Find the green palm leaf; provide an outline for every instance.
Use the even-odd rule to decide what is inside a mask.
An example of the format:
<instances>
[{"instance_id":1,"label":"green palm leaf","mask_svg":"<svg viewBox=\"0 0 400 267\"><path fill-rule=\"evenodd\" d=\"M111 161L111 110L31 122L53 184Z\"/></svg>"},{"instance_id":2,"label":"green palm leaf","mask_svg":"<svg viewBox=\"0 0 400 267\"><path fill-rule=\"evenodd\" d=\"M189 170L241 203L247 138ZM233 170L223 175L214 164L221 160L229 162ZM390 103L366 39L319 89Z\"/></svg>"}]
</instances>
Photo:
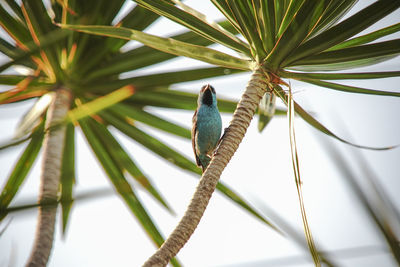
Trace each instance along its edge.
<instances>
[{"instance_id":1,"label":"green palm leaf","mask_svg":"<svg viewBox=\"0 0 400 267\"><path fill-rule=\"evenodd\" d=\"M70 211L72 207L73 203L73 188L76 183L75 159L75 130L73 124L67 125L65 142L64 143L64 151L61 170L61 177L60 181L61 185L61 199L60 199L62 210L62 225L63 235L65 235L69 219Z\"/></svg>"},{"instance_id":2,"label":"green palm leaf","mask_svg":"<svg viewBox=\"0 0 400 267\"><path fill-rule=\"evenodd\" d=\"M8 207L21 185L24 181L33 164L36 159L42 145L44 124L43 121L37 128L30 142L17 162L6 182L2 190L0 197L0 206L2 211L0 215L0 221L7 215L2 212Z\"/></svg>"},{"instance_id":3,"label":"green palm leaf","mask_svg":"<svg viewBox=\"0 0 400 267\"><path fill-rule=\"evenodd\" d=\"M335 80L358 79L376 79L383 78L396 77L400 76L400 71L395 71L375 72L371 72L349 73L314 73L296 72L292 72L284 71L279 73L286 78L292 78L301 80L302 79L308 79L331 80Z\"/></svg>"},{"instance_id":4,"label":"green palm leaf","mask_svg":"<svg viewBox=\"0 0 400 267\"><path fill-rule=\"evenodd\" d=\"M87 33L112 37L130 40L137 40L148 46L153 47L165 52L177 55L181 55L204 61L213 64L233 68L248 70L252 68L249 61L245 60L208 48L190 44L169 38L164 38L122 27L118 28L107 26L89 26L59 25L65 29L71 29Z\"/></svg>"},{"instance_id":5,"label":"green palm leaf","mask_svg":"<svg viewBox=\"0 0 400 267\"><path fill-rule=\"evenodd\" d=\"M367 149L380 151L381 150L387 150L392 149L398 146L377 147L365 146L353 143L346 140L340 137L327 128L306 111L295 101L293 101L294 103L293 107L294 107L295 112L306 122L312 126L316 129L327 135L332 137L342 142L355 147ZM288 103L288 95L280 86L276 85L274 89L275 93L280 97L282 101L286 104Z\"/></svg>"},{"instance_id":6,"label":"green palm leaf","mask_svg":"<svg viewBox=\"0 0 400 267\"><path fill-rule=\"evenodd\" d=\"M323 87L341 91L353 93L364 94L376 95L387 96L394 96L398 97L400 96L400 92L394 92L382 91L370 89L368 89L352 86L323 81L319 80L306 79L302 79L302 81L313 84Z\"/></svg>"}]
</instances>

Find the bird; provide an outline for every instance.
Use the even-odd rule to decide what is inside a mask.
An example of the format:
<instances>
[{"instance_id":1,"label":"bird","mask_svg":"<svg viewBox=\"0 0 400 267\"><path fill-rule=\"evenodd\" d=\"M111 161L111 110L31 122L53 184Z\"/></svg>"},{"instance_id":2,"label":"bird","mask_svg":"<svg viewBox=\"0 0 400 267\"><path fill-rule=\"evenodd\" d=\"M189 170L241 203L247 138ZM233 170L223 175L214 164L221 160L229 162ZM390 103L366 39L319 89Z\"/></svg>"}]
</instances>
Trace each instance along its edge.
<instances>
[{"instance_id":1,"label":"bird","mask_svg":"<svg viewBox=\"0 0 400 267\"><path fill-rule=\"evenodd\" d=\"M192 129L191 131L192 145L195 156L197 166L201 167L203 172L208 166L211 160L211 156L218 144L220 139L222 128L222 120L218 109L215 89L211 85L207 84L202 87L199 94L197 102L197 108L192 119Z\"/></svg>"}]
</instances>

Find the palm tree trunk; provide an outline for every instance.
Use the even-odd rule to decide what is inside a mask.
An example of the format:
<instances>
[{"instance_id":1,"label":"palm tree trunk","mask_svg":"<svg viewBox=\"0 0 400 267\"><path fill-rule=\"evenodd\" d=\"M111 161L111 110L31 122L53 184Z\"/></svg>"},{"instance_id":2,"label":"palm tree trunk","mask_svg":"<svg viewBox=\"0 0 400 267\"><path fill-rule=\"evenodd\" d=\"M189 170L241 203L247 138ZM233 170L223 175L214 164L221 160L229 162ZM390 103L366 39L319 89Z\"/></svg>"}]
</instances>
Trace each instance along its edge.
<instances>
[{"instance_id":1,"label":"palm tree trunk","mask_svg":"<svg viewBox=\"0 0 400 267\"><path fill-rule=\"evenodd\" d=\"M225 132L221 142L209 166L203 174L201 179L186 212L175 229L161 247L144 263L143 267L157 267L166 266L170 259L174 257L189 239L196 228L206 208L214 190L224 169L237 149L244 136L262 96L267 90L267 88L271 88L270 76L261 69L257 69L253 73L244 93L236 109L231 122L228 128Z\"/></svg>"},{"instance_id":2,"label":"palm tree trunk","mask_svg":"<svg viewBox=\"0 0 400 267\"><path fill-rule=\"evenodd\" d=\"M64 119L68 112L71 100L71 93L65 89L57 89L55 97L47 112L46 125L47 132L44 141L44 147L40 191L39 198L40 208L39 206L38 222L35 239L31 255L26 266L32 267L41 266L46 266L52 247L57 206L57 196L59 185L63 152L63 148L65 136L65 125L57 126L51 129L49 127L58 123Z\"/></svg>"}]
</instances>

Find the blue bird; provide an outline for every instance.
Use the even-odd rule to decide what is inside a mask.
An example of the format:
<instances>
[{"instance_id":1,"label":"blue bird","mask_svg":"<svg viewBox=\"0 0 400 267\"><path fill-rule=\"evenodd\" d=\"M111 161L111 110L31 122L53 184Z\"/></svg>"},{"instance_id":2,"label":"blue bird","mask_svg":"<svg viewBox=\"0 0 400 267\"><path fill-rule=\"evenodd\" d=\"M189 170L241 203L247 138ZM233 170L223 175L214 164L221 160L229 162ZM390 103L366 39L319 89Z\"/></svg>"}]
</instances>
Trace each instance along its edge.
<instances>
[{"instance_id":1,"label":"blue bird","mask_svg":"<svg viewBox=\"0 0 400 267\"><path fill-rule=\"evenodd\" d=\"M203 173L211 160L211 156L218 144L221 135L222 125L221 117L217 105L216 93L214 88L208 84L201 88L197 102L198 106L192 118L192 132L191 130L192 143L197 165L202 167Z\"/></svg>"}]
</instances>

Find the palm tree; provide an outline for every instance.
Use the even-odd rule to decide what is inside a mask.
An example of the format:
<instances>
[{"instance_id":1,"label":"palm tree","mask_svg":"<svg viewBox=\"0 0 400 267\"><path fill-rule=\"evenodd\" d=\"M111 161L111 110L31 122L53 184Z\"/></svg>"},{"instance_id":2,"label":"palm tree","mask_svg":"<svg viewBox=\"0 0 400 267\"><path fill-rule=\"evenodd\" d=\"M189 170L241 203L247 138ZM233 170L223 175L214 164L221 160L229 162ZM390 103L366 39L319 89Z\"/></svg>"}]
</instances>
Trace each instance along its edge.
<instances>
[{"instance_id":1,"label":"palm tree","mask_svg":"<svg viewBox=\"0 0 400 267\"><path fill-rule=\"evenodd\" d=\"M170 84L236 73L238 70L222 67L198 68L180 72L168 72L145 75L131 73L124 79L119 75L171 59L176 56L143 46L126 50L121 49L128 41L91 35L61 29L53 23L115 25L144 30L157 19L158 15L140 6L136 6L123 16L117 17L126 1L51 1L51 6L47 6L41 1L24 0L20 5L18 1L9 0L0 5L0 24L8 35L0 37L0 52L11 59L0 67L0 84L12 87L0 93L0 104L7 105L11 103L36 101L35 105L23 118L16 132L15 140L3 145L1 150L29 141L5 183L0 196L0 220L4 219L10 210L9 206L43 147L42 152L43 156L40 194L38 202L39 210L37 233L31 257L26 265L33 266L45 266L50 254L53 240L55 220L58 203L62 205L63 232L66 228L73 199L75 175L75 137L76 127L80 127L95 155L118 193L155 244L160 247L164 239L127 179L128 173L157 201L170 212L170 206L109 129L113 127L176 166L197 175L202 173L192 161L135 125L133 121L139 121L149 126L183 138L191 138L189 130L145 110L146 106L164 107L182 110L194 110L197 95L169 89ZM226 185L218 183L218 190L269 226L269 222ZM177 40L203 46L213 44L208 39L189 31L173 36ZM233 112L236 102L220 99L220 109L224 112ZM9 68L17 65L25 68L29 74L19 74L8 72ZM172 260L173 265L178 265L177 261Z\"/></svg>"},{"instance_id":2,"label":"palm tree","mask_svg":"<svg viewBox=\"0 0 400 267\"><path fill-rule=\"evenodd\" d=\"M146 262L144 266L164 266L185 244L197 226L221 174L239 145L262 97L266 94L270 94L269 99L276 95L287 105L290 120L295 112L307 122L319 130L344 142L349 143L329 130L293 101L290 90L285 92L280 85L288 85L283 79L294 79L332 89L352 93L391 96L399 96L399 92L390 92L356 87L328 81L330 80L363 79L374 79L399 76L399 71L391 71L367 73L362 71L347 73L339 72L342 70L353 69L378 63L397 56L400 52L400 39L391 39L379 42L372 41L398 31L400 27L398 23L376 31L356 37L361 32L400 7L400 2L393 0L377 1L347 18L342 19L357 1L337 1L333 0L319 1L306 0L292 1L234 1L212 0L212 2L244 40L235 36L236 32L211 22L202 14L177 0L167 1L150 1L135 0L138 4L172 20L188 28L192 31L232 50L240 56L237 57L208 48L173 39L168 39L147 34L132 29L79 25L62 25L62 27L89 33L125 39L137 40L148 46L177 55L189 57L220 66L252 71L253 73L233 116L232 120L208 168L204 173L197 189L184 217L160 249ZM291 126L291 135L294 169L296 175L300 202L303 210L295 144L294 133ZM308 242L315 264L319 266L319 258L316 253L307 223L305 212L302 212ZM398 249L389 239L388 242L393 252L399 262Z\"/></svg>"}]
</instances>

